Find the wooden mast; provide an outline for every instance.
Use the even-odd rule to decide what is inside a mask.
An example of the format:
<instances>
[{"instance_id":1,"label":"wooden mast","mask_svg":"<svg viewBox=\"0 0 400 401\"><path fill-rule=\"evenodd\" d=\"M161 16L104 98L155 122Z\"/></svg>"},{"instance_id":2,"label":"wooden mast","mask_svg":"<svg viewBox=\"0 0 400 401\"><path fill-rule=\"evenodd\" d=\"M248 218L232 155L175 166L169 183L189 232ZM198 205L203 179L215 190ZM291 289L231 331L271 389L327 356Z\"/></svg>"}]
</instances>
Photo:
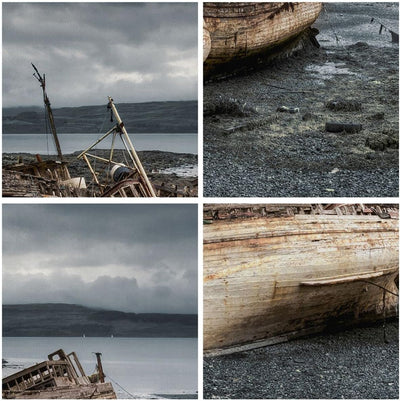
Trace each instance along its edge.
<instances>
[{"instance_id":1,"label":"wooden mast","mask_svg":"<svg viewBox=\"0 0 400 401\"><path fill-rule=\"evenodd\" d=\"M44 102L49 118L50 125L53 136L55 143L58 156L61 161L63 161L64 160L61 149L57 134L53 115L49 99L46 92L45 83L45 73L42 77L33 63L31 63L33 68L34 68L35 72L33 75L39 82L43 92L43 98Z\"/></svg>"},{"instance_id":2,"label":"wooden mast","mask_svg":"<svg viewBox=\"0 0 400 401\"><path fill-rule=\"evenodd\" d=\"M97 366L99 374L99 379L100 383L104 383L105 381L105 376L102 365L101 356L102 354L98 352L95 353L97 360Z\"/></svg>"},{"instance_id":3,"label":"wooden mast","mask_svg":"<svg viewBox=\"0 0 400 401\"><path fill-rule=\"evenodd\" d=\"M122 134L124 143L126 140L127 148L128 152L133 162L144 182L144 187L149 197L156 197L156 194L151 183L150 182L145 171L137 154L130 139L122 121L114 104L112 98L108 95L109 105L117 122L117 126Z\"/></svg>"},{"instance_id":4,"label":"wooden mast","mask_svg":"<svg viewBox=\"0 0 400 401\"><path fill-rule=\"evenodd\" d=\"M43 99L46 109L52 133L56 148L58 157L61 162L65 162L61 149L56 130L53 113L52 111L50 102L46 92L45 73L42 77L33 63L31 63L33 68L36 71L33 75L39 82L43 92ZM65 179L70 179L70 175L68 170L66 166L64 166L63 170L65 174Z\"/></svg>"}]
</instances>

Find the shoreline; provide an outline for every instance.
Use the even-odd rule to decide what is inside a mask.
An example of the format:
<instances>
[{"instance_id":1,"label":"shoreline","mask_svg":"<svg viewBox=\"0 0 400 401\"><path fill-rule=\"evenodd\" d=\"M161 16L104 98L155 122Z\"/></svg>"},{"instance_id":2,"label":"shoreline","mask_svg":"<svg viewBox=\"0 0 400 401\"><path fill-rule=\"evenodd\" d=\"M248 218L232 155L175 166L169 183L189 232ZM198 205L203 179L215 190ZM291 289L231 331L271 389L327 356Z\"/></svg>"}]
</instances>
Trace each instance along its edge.
<instances>
[{"instance_id":1,"label":"shoreline","mask_svg":"<svg viewBox=\"0 0 400 401\"><path fill-rule=\"evenodd\" d=\"M164 184L171 187L175 185L182 189L186 186L193 189L194 192L193 196L197 196L198 180L198 175L191 175L190 172L196 172L195 166L198 166L198 155L189 153L178 153L159 151L138 151L137 153L149 178L153 184L158 185ZM86 164L83 160L78 160L77 157L81 152L77 151L70 154L65 154L64 157L67 162L70 173L72 177L84 177L87 184L92 181L92 176ZM26 163L36 161L36 157L33 153L2 153L3 166L15 164L20 157ZM114 150L115 159L124 160L123 155L123 150ZM182 169L184 173L188 169L189 175L183 176L177 174L170 170L169 169ZM98 156L104 156L108 154L109 150L96 150ZM42 155L43 160L55 159L55 156ZM165 174L163 170L169 171Z\"/></svg>"},{"instance_id":2,"label":"shoreline","mask_svg":"<svg viewBox=\"0 0 400 401\"><path fill-rule=\"evenodd\" d=\"M198 394L196 393L181 393L183 394L177 393L170 393L172 394L164 393L153 393L154 396L159 397L165 399L196 399L198 398Z\"/></svg>"},{"instance_id":3,"label":"shoreline","mask_svg":"<svg viewBox=\"0 0 400 401\"><path fill-rule=\"evenodd\" d=\"M207 83L204 88L204 196L216 197L398 197L398 174L398 120L398 44L392 43L387 35L379 35L379 25L370 23L371 15L377 19L389 17L398 24L398 6L384 3L345 3L327 3L328 14L322 13L314 25L320 30L320 49L307 51L274 65L224 80ZM325 125L330 122L361 125L359 132L328 132ZM284 111L293 107L294 113Z\"/></svg>"}]
</instances>

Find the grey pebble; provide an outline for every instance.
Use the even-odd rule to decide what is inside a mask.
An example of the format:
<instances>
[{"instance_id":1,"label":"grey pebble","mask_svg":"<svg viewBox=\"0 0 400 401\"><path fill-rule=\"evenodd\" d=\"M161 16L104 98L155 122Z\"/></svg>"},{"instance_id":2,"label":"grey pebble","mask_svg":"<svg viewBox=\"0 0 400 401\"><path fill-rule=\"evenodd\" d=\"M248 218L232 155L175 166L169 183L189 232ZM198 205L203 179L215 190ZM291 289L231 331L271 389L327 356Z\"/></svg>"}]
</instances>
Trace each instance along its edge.
<instances>
[{"instance_id":1,"label":"grey pebble","mask_svg":"<svg viewBox=\"0 0 400 401\"><path fill-rule=\"evenodd\" d=\"M267 398L277 399L282 398L382 399L399 399L399 374L398 321L392 321L387 324L387 332L390 340L389 344L384 344L382 326L379 324L371 327L357 328L333 334L323 334L318 336L275 345L243 353L205 359L203 371L204 398L260 399ZM297 361L303 361L297 366L293 365Z\"/></svg>"}]
</instances>

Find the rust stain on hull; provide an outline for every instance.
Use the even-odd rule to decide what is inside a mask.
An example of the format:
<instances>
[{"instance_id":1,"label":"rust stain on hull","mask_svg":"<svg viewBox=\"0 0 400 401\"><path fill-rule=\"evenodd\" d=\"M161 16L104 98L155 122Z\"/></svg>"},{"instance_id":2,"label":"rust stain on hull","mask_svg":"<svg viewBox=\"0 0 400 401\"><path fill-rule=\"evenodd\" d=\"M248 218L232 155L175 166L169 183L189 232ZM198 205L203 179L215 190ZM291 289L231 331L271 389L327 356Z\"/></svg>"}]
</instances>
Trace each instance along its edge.
<instances>
[{"instance_id":1,"label":"rust stain on hull","mask_svg":"<svg viewBox=\"0 0 400 401\"><path fill-rule=\"evenodd\" d=\"M215 67L261 54L266 54L274 49L298 36L316 20L322 8L322 3L312 3L300 2L296 3L274 2L264 3L250 2L204 3L203 12L203 52L204 70L206 74Z\"/></svg>"}]
</instances>

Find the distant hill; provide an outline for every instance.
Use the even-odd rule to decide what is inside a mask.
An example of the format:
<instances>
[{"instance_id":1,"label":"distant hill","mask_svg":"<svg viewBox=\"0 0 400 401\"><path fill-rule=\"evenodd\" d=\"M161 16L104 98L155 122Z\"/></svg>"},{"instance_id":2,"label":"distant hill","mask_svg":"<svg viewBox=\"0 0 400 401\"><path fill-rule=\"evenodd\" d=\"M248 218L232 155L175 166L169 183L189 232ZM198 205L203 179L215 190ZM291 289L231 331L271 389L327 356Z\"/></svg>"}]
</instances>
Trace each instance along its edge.
<instances>
[{"instance_id":1,"label":"distant hill","mask_svg":"<svg viewBox=\"0 0 400 401\"><path fill-rule=\"evenodd\" d=\"M191 314L127 313L118 311L97 309L71 304L24 304L20 305L3 305L3 337L73 337L77 336L98 337L110 336L119 337L197 337L197 315Z\"/></svg>"},{"instance_id":2,"label":"distant hill","mask_svg":"<svg viewBox=\"0 0 400 401\"><path fill-rule=\"evenodd\" d=\"M167 101L165 102L129 103L116 104L118 111L129 133L197 133L197 101ZM53 109L54 117L58 133L104 133L103 123L106 122L105 127L110 127L110 112L105 104L100 106L68 107ZM3 133L7 134L22 133L45 133L44 108L36 107L13 107L11 108L3 108Z\"/></svg>"}]
</instances>

